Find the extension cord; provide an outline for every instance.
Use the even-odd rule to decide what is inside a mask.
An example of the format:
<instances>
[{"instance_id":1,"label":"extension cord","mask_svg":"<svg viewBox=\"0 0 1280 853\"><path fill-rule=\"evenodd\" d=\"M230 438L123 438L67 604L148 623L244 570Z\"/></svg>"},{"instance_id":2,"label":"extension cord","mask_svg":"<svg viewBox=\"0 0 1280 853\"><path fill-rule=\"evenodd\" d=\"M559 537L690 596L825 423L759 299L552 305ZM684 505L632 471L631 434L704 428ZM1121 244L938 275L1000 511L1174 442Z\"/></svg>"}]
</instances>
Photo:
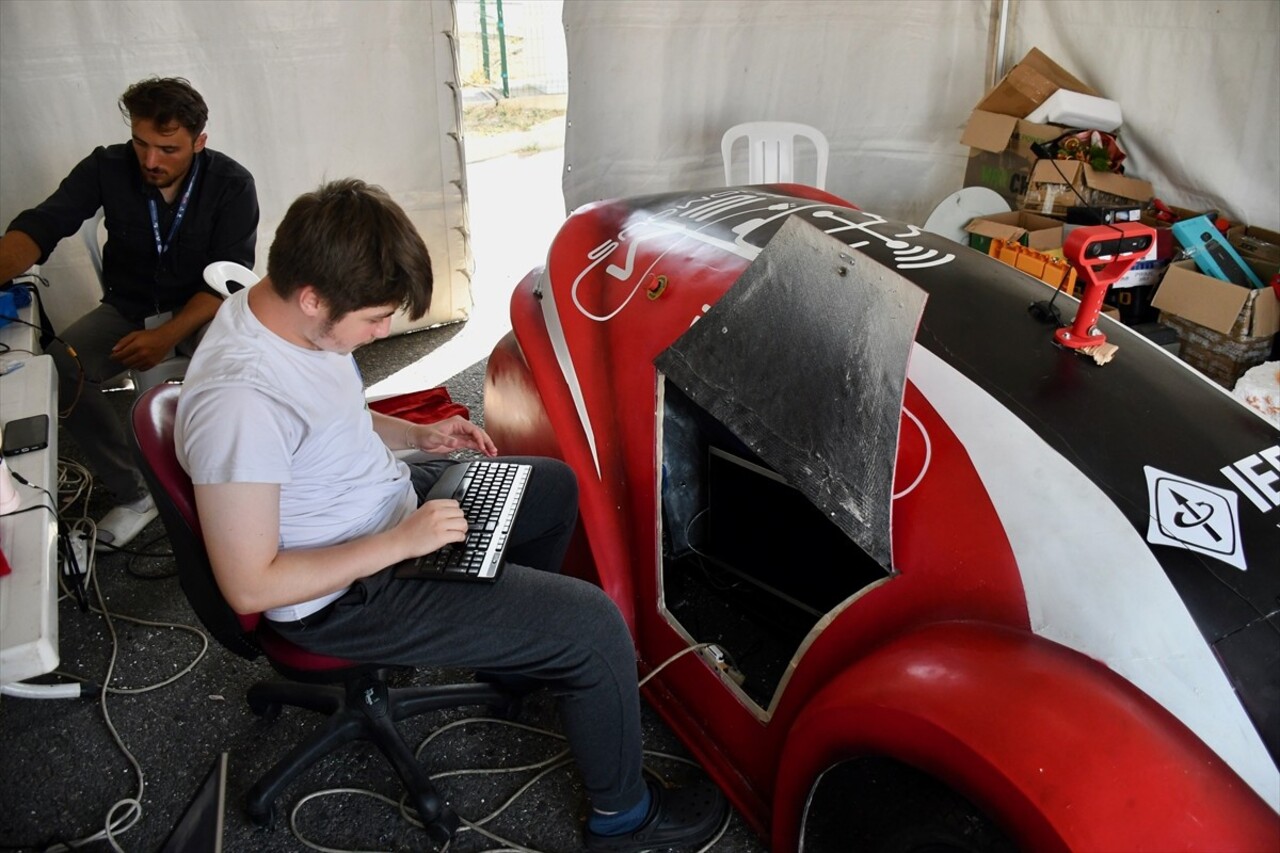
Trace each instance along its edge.
<instances>
[{"instance_id":1,"label":"extension cord","mask_svg":"<svg viewBox=\"0 0 1280 853\"><path fill-rule=\"evenodd\" d=\"M89 572L89 543L87 537L79 533L71 533L68 537L75 562L75 568L79 575L83 576Z\"/></svg>"}]
</instances>

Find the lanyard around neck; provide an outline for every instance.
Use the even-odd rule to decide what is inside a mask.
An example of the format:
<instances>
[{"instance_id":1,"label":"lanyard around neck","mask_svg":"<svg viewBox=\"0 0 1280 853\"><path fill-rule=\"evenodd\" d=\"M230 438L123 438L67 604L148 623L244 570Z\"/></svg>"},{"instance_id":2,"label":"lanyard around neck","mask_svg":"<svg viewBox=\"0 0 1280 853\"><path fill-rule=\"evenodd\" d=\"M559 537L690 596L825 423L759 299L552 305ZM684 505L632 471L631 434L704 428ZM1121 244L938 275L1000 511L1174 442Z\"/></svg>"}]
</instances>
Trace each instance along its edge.
<instances>
[{"instance_id":1,"label":"lanyard around neck","mask_svg":"<svg viewBox=\"0 0 1280 853\"><path fill-rule=\"evenodd\" d=\"M199 169L199 158L193 158L191 172L181 198L166 240L161 241L158 210L154 197L148 200L150 215L158 257L162 257L167 251L183 220Z\"/></svg>"}]
</instances>

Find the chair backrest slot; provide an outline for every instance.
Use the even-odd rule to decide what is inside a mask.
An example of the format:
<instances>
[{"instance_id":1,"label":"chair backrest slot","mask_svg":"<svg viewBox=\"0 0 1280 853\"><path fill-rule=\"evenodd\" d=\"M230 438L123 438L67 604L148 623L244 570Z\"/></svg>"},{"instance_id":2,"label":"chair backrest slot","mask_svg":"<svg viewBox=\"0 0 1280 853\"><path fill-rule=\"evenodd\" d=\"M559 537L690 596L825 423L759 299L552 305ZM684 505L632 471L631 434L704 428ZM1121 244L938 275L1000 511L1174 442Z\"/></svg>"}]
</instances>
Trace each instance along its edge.
<instances>
[{"instance_id":1,"label":"chair backrest slot","mask_svg":"<svg viewBox=\"0 0 1280 853\"><path fill-rule=\"evenodd\" d=\"M795 141L799 139L807 140L815 152L815 173L813 182L802 181L820 189L824 189L830 148L825 135L816 128L801 123L774 121L759 121L739 124L728 129L722 136L721 146L726 186L741 182L734 179L734 145L745 138L747 154L747 184L796 182L795 173L797 151Z\"/></svg>"}]
</instances>

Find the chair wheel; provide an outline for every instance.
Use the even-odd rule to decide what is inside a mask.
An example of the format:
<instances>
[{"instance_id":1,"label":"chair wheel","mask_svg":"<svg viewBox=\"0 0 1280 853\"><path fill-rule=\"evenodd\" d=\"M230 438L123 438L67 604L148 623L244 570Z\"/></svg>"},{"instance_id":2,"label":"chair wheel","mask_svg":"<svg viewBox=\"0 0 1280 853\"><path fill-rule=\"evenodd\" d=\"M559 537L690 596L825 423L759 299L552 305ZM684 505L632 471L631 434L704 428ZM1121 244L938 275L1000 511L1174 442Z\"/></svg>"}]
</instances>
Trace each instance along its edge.
<instances>
[{"instance_id":1,"label":"chair wheel","mask_svg":"<svg viewBox=\"0 0 1280 853\"><path fill-rule=\"evenodd\" d=\"M247 815L252 823L260 828L267 829L271 828L274 823L276 810L273 804L267 804L264 809L251 804L246 807Z\"/></svg>"},{"instance_id":2,"label":"chair wheel","mask_svg":"<svg viewBox=\"0 0 1280 853\"><path fill-rule=\"evenodd\" d=\"M248 703L252 712L256 715L260 717L266 722L273 722L279 715L282 709L281 703L273 701L254 700L251 696Z\"/></svg>"},{"instance_id":3,"label":"chair wheel","mask_svg":"<svg viewBox=\"0 0 1280 853\"><path fill-rule=\"evenodd\" d=\"M425 826L425 831L433 843L439 847L443 847L451 841L461 822L457 814L446 807L436 820Z\"/></svg>"}]
</instances>

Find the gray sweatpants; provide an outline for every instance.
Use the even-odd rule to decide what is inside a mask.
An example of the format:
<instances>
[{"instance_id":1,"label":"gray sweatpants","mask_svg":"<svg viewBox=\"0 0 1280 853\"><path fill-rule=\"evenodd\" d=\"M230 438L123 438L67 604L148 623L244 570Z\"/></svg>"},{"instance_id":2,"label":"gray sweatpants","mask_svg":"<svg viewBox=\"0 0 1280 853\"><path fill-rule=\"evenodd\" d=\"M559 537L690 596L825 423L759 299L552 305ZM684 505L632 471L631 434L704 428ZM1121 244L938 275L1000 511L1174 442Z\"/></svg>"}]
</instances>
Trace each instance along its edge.
<instances>
[{"instance_id":1,"label":"gray sweatpants","mask_svg":"<svg viewBox=\"0 0 1280 853\"><path fill-rule=\"evenodd\" d=\"M125 371L126 367L109 356L112 349L126 334L143 329L143 322L130 320L110 305L100 304L68 327L59 337L75 350L79 364L57 340L47 350L54 360L59 378L59 410L71 409L63 422L83 452L87 465L96 478L122 503L132 502L147 495L147 487L133 459L124 424L102 393L102 385ZM190 355L203 331L179 345L179 352Z\"/></svg>"},{"instance_id":2,"label":"gray sweatpants","mask_svg":"<svg viewBox=\"0 0 1280 853\"><path fill-rule=\"evenodd\" d=\"M498 581L493 584L395 579L389 569L356 583L350 591L320 614L294 623L275 623L276 630L289 640L312 651L362 661L419 667L443 666L532 679L549 687L558 698L564 730L594 809L618 811L639 802L644 792L637 670L632 638L618 609L597 585L557 574L577 520L577 486L571 469L555 459L512 457L535 465L512 535L507 565ZM414 466L414 484L421 497L450 461Z\"/></svg>"}]
</instances>

